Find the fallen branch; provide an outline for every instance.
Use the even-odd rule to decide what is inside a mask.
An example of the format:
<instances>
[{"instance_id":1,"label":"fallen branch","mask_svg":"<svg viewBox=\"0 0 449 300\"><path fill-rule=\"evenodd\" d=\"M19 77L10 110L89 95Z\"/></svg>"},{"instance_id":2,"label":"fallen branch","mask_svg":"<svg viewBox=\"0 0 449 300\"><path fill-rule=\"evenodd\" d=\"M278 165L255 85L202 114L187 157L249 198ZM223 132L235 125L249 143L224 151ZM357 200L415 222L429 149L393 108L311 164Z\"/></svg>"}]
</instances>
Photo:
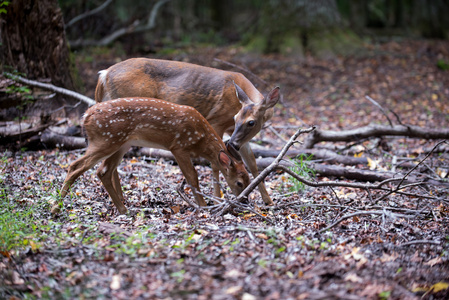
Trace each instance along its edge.
<instances>
[{"instance_id":1,"label":"fallen branch","mask_svg":"<svg viewBox=\"0 0 449 300\"><path fill-rule=\"evenodd\" d=\"M319 177L330 177L343 178L353 180L369 182L382 182L389 180L400 181L403 177L405 175L397 172L389 172L385 171L383 172L368 170L364 170L352 168L314 163L310 163L309 168L313 169ZM405 181L408 183L414 183L418 182L428 184L449 187L449 182L442 180L438 180L421 176L411 176ZM259 169L263 169L273 163L274 159L272 158L264 158L260 159L257 159L257 164ZM287 172L290 174L297 174L287 169L292 165L282 161L278 164L277 169ZM312 186L313 182L310 182L305 184L307 184ZM358 184L360 185L367 186L364 184Z\"/></svg>"},{"instance_id":2,"label":"fallen branch","mask_svg":"<svg viewBox=\"0 0 449 300\"><path fill-rule=\"evenodd\" d=\"M310 156L312 160L320 160L325 161L329 163L349 165L357 165L362 164L367 165L368 161L366 157L356 157L340 155L332 151L324 149L289 149L285 155L292 158L295 158L301 155ZM265 158L270 157L274 157L278 156L281 150L277 150L253 149L254 157L261 157ZM261 162L261 168L265 168L269 164Z\"/></svg>"},{"instance_id":3,"label":"fallen branch","mask_svg":"<svg viewBox=\"0 0 449 300\"><path fill-rule=\"evenodd\" d=\"M22 77L8 72L4 72L5 76L6 76L17 82L28 85L48 90L64 95L68 96L81 101L89 105L90 106L94 105L96 102L92 99L90 98L70 90L52 85L53 84L48 84L28 79Z\"/></svg>"},{"instance_id":4,"label":"fallen branch","mask_svg":"<svg viewBox=\"0 0 449 300\"><path fill-rule=\"evenodd\" d=\"M399 247L402 247L411 245L422 244L427 244L440 245L442 244L438 241L428 240L413 240L415 241L411 241L400 244Z\"/></svg>"},{"instance_id":5,"label":"fallen branch","mask_svg":"<svg viewBox=\"0 0 449 300\"><path fill-rule=\"evenodd\" d=\"M69 41L70 46L73 48L77 48L87 46L107 46L109 45L119 38L125 35L135 33L148 31L154 29L156 25L156 19L158 11L162 5L170 1L171 0L158 0L153 7L149 15L147 23L142 20L137 20L130 25L119 29L99 40L85 40Z\"/></svg>"},{"instance_id":6,"label":"fallen branch","mask_svg":"<svg viewBox=\"0 0 449 300\"><path fill-rule=\"evenodd\" d=\"M316 129L313 127L306 129L298 129L294 135L290 139L273 162L258 175L242 193L238 196L236 200L240 202L249 195L259 183L263 181L269 173L270 174L278 166L283 157L291 146L295 143L296 140L299 135L305 133L309 133Z\"/></svg>"},{"instance_id":7,"label":"fallen branch","mask_svg":"<svg viewBox=\"0 0 449 300\"><path fill-rule=\"evenodd\" d=\"M77 22L90 16L96 14L105 9L108 5L112 3L113 0L106 0L103 4L92 10L86 12L75 17L68 22L65 27L67 28L71 26Z\"/></svg>"},{"instance_id":8,"label":"fallen branch","mask_svg":"<svg viewBox=\"0 0 449 300\"><path fill-rule=\"evenodd\" d=\"M361 211L345 215L336 221L332 224L319 231L321 233L322 233L334 227L346 219L361 215L389 215L394 218L397 217L408 218L409 216L401 214L391 213L393 212L387 212L384 210L380 211Z\"/></svg>"},{"instance_id":9,"label":"fallen branch","mask_svg":"<svg viewBox=\"0 0 449 300\"><path fill-rule=\"evenodd\" d=\"M371 125L355 129L343 131L326 131L317 129L310 135L309 135L304 144L305 148L312 148L317 143L325 141L336 142L340 141L345 142L367 138L387 136L404 136L413 138L434 139L449 139L449 128L442 128L438 130L429 128L423 128L411 125L396 125L391 127L380 125Z\"/></svg>"}]
</instances>

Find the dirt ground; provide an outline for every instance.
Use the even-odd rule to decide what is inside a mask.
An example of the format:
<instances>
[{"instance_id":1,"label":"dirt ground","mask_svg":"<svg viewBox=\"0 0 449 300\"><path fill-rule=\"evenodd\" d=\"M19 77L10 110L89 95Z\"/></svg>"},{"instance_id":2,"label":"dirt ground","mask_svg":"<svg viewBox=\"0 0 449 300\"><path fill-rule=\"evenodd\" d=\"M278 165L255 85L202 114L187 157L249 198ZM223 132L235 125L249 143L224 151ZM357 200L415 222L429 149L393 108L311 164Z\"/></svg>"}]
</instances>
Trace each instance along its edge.
<instances>
[{"instance_id":1,"label":"dirt ground","mask_svg":"<svg viewBox=\"0 0 449 300\"><path fill-rule=\"evenodd\" d=\"M119 168L129 215L118 215L93 170L86 172L75 184L69 196L62 200L57 195L69 164L84 152L48 150L35 152L15 153L5 152L1 161L2 198L15 203L16 212L34 206L31 217L37 226L26 238L25 246L3 251L0 257L0 298L101 299L438 299L449 299L449 189L444 185L414 185L395 191L355 189L344 187L294 188L295 181L285 174L274 172L265 179L276 205L265 208L257 190L250 195L250 202L255 204L257 213L241 209L224 215L215 215L208 210L194 211L175 191L184 176L172 161L152 160L147 157L126 157ZM365 46L352 56L319 58L309 55L300 57L273 55L266 56L244 53L238 48L183 49L168 55L152 57L180 60L244 73L264 93L279 84L283 95L271 123L286 140L299 128L314 125L327 130L345 130L372 124L388 124L387 117L364 96L369 96L381 105L392 122L431 128L449 128L449 71L438 67L438 61L449 61L449 42L404 40ZM444 181L449 167L448 146L433 154L428 151L439 141L398 137L384 137L346 143L320 143L314 147L335 151L343 155L368 157L371 164L348 167L383 172L395 168L402 175L425 158L415 172ZM77 56L77 63L86 87L86 95L93 98L97 72L126 57L94 52ZM279 150L285 142L266 128L255 139L254 147ZM212 195L211 168L197 165L202 192ZM310 175L317 183L332 180L348 182L345 178L328 178ZM335 227L321 231L336 221Z\"/></svg>"}]
</instances>

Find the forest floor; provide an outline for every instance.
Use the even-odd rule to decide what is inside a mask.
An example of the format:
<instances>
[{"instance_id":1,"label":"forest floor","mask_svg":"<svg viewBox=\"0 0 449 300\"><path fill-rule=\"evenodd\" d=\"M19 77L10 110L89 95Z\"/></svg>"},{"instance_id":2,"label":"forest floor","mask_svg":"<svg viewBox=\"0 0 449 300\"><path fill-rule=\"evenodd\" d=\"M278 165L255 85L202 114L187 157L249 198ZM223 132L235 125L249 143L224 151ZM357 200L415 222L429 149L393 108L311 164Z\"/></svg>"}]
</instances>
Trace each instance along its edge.
<instances>
[{"instance_id":1,"label":"forest floor","mask_svg":"<svg viewBox=\"0 0 449 300\"><path fill-rule=\"evenodd\" d=\"M217 216L207 210L195 211L179 197L176 188L183 180L182 173L173 162L142 157L126 157L119 168L129 215L118 215L92 169L81 176L65 199L60 199L58 192L70 163L83 154L83 150L65 151L55 150L14 153L6 151L1 156L0 191L0 299L37 298L64 299L423 299L449 299L449 190L446 185L412 185L395 191L301 186L286 174L274 173L267 176L266 183L275 202L273 207L264 206L256 189L250 196L250 202L255 204L258 214L242 210ZM298 128L314 125L327 130L353 129L370 124L388 124L387 116L394 122L430 128L449 128L449 70L444 70L449 60L449 42L404 40L365 46L354 54L346 57L334 56L326 58L247 54L238 48L221 48L183 49L157 58L176 59L244 73L264 94L278 84L283 92L282 104L277 105L271 124L287 140ZM384 137L346 143L320 143L314 147L330 149L344 155L368 157L369 164L351 167L382 172L395 170L401 176L417 166L412 172L445 182L449 169L449 146L442 144L438 151L429 151L440 141L397 137ZM86 87L86 95L93 98L97 72L127 57L92 51L77 54L77 64ZM285 142L266 128L255 139L255 147L280 149ZM202 191L208 195L212 194L211 171L209 167L197 165ZM301 168L310 179L320 182L350 180L315 176L307 164ZM385 109L386 115L365 97L370 96ZM322 230L338 220L334 227Z\"/></svg>"}]
</instances>

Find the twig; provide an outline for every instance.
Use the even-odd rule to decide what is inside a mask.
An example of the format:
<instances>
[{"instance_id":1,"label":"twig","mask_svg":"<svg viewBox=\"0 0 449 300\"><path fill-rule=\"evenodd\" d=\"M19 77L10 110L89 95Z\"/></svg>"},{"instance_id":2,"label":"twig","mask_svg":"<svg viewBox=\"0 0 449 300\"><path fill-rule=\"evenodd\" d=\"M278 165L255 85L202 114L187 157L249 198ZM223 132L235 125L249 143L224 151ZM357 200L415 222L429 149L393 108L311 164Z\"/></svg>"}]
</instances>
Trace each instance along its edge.
<instances>
[{"instance_id":1,"label":"twig","mask_svg":"<svg viewBox=\"0 0 449 300\"><path fill-rule=\"evenodd\" d=\"M400 244L399 247L402 247L411 245L420 244L427 244L440 245L442 244L438 241L428 240L413 240L415 241L411 241Z\"/></svg>"},{"instance_id":2,"label":"twig","mask_svg":"<svg viewBox=\"0 0 449 300\"><path fill-rule=\"evenodd\" d=\"M273 133L281 140L285 143L289 142L283 138L281 134L279 134L275 128L272 128L274 127L270 125L269 127L268 125L268 129Z\"/></svg>"},{"instance_id":3,"label":"twig","mask_svg":"<svg viewBox=\"0 0 449 300\"><path fill-rule=\"evenodd\" d=\"M344 216L339 219L332 224L323 229L319 231L321 233L326 231L332 228L341 222L349 218L360 215L373 215L371 214L380 215L390 215L393 217L401 217L408 218L409 216L404 215L400 214L396 214L391 212L386 213L386 211L360 211L358 212L352 213Z\"/></svg>"},{"instance_id":4,"label":"twig","mask_svg":"<svg viewBox=\"0 0 449 300\"><path fill-rule=\"evenodd\" d=\"M306 129L298 129L294 135L290 139L273 162L258 175L248 186L236 199L237 202L240 202L250 194L258 184L264 180L270 173L278 167L279 163L283 157L290 147L294 144L296 139L300 134L304 133L308 133L316 129L314 125L313 127Z\"/></svg>"},{"instance_id":5,"label":"twig","mask_svg":"<svg viewBox=\"0 0 449 300\"><path fill-rule=\"evenodd\" d=\"M179 186L178 185L177 191L181 198L185 201L192 207L196 210L201 209L199 205L190 200L187 195L186 195L184 191L184 187L186 183L186 179L185 178ZM193 188L192 189L193 191Z\"/></svg>"},{"instance_id":6,"label":"twig","mask_svg":"<svg viewBox=\"0 0 449 300\"><path fill-rule=\"evenodd\" d=\"M380 109L387 119L391 127L393 127L393 123L392 122L381 105L376 101L369 96L367 95L364 97L371 102L373 104Z\"/></svg>"},{"instance_id":7,"label":"twig","mask_svg":"<svg viewBox=\"0 0 449 300\"><path fill-rule=\"evenodd\" d=\"M408 176L421 164L429 157L440 144L445 143L447 142L443 140L443 141L438 142L426 156L419 162L410 170L409 170L398 184L396 188L396 190L399 190L401 185L407 176Z\"/></svg>"}]
</instances>

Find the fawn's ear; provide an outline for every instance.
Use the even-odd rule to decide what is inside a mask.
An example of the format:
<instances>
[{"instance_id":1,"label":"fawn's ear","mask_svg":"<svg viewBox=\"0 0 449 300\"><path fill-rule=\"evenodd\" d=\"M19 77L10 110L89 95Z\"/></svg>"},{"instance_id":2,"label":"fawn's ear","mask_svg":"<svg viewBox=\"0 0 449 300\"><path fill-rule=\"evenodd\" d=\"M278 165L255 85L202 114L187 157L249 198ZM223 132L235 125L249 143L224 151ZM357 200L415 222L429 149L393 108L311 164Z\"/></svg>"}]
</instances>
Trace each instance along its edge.
<instances>
[{"instance_id":1,"label":"fawn's ear","mask_svg":"<svg viewBox=\"0 0 449 300\"><path fill-rule=\"evenodd\" d=\"M220 163L223 167L228 168L231 166L232 161L230 157L223 151L221 151L219 152L219 156L218 158Z\"/></svg>"},{"instance_id":2,"label":"fawn's ear","mask_svg":"<svg viewBox=\"0 0 449 300\"><path fill-rule=\"evenodd\" d=\"M228 151L232 158L236 159L238 161L242 161L241 155L240 154L234 147L230 142L229 144L229 140L225 142L225 145Z\"/></svg>"}]
</instances>

